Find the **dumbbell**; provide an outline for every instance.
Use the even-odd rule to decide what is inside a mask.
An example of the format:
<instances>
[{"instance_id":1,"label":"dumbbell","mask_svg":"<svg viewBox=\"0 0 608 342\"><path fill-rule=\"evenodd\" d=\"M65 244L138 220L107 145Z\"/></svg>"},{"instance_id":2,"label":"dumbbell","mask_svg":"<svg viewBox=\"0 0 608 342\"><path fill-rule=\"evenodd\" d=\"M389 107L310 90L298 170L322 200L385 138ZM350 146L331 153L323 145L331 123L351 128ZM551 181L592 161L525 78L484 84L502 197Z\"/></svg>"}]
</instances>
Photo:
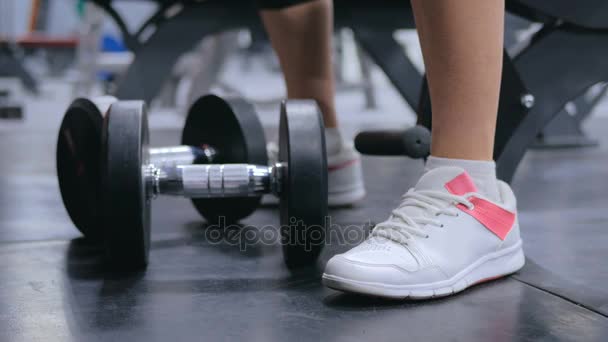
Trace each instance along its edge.
<instances>
[{"instance_id":1,"label":"dumbbell","mask_svg":"<svg viewBox=\"0 0 608 342\"><path fill-rule=\"evenodd\" d=\"M182 133L182 145L149 149L151 163L159 167L175 165L211 163L249 163L263 165L268 163L264 133L263 128L252 105L239 98L224 99L210 94L198 99L189 110ZM100 168L102 127L105 114L117 99L109 96L92 99L77 99L70 105L64 116L59 132L56 155L58 180L63 201L70 217L77 228L91 241L102 241L101 210L101 181ZM253 196L246 198L193 199L194 206L203 217L212 222L223 216L228 221L236 221L250 215L258 206L262 196Z\"/></svg>"},{"instance_id":2,"label":"dumbbell","mask_svg":"<svg viewBox=\"0 0 608 342\"><path fill-rule=\"evenodd\" d=\"M355 138L355 147L360 153L370 155L395 156L407 156L413 158L426 158L430 153L430 149L431 133L425 126L418 125L402 131L365 131L358 134Z\"/></svg>"},{"instance_id":3,"label":"dumbbell","mask_svg":"<svg viewBox=\"0 0 608 342\"><path fill-rule=\"evenodd\" d=\"M103 217L106 258L111 265L123 268L141 268L147 266L150 241L150 204L152 199L159 195L169 195L208 200L257 198L263 194L274 194L280 198L280 226L284 259L289 267L308 265L316 260L322 248L325 235L325 220L327 213L327 167L323 123L317 103L310 100L287 100L281 106L279 133L279 159L274 165L258 164L155 165L151 159L146 108L142 101L120 101L113 104L105 116L102 131L102 185ZM228 212L233 208L224 208Z\"/></svg>"}]
</instances>

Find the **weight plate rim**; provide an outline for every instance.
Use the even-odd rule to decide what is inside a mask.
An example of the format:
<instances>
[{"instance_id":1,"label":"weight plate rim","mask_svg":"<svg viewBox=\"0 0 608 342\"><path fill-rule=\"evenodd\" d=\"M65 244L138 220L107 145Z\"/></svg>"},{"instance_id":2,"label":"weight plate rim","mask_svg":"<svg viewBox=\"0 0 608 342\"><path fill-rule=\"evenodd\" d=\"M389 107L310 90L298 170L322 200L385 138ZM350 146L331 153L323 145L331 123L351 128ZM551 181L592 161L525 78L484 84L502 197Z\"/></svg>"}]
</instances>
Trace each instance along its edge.
<instances>
[{"instance_id":1,"label":"weight plate rim","mask_svg":"<svg viewBox=\"0 0 608 342\"><path fill-rule=\"evenodd\" d=\"M150 238L150 199L146 191L146 180L143 167L149 162L148 148L149 144L149 136L146 107L144 101L119 101L112 106L105 116L102 134L103 198L106 261L112 268L127 269L142 269L146 267L149 260ZM113 139L117 139L121 143L109 143Z\"/></svg>"},{"instance_id":2,"label":"weight plate rim","mask_svg":"<svg viewBox=\"0 0 608 342\"><path fill-rule=\"evenodd\" d=\"M61 155L63 141L62 134L70 121L75 115L80 120L83 116L91 122L93 129L87 131L86 135L95 136L94 140L98 140L97 151L101 151L101 140L103 121L102 114L94 103L88 99L84 98L76 98L70 105L66 111L61 122L57 139L55 156L57 180L63 204L73 224L89 241L101 241L101 227L99 223L99 213L89 218L82 218L88 214L78 212L70 202L77 200L76 197L81 199L86 196L81 196L75 195L81 187L74 185L75 191L71 192L69 183L73 181L72 177L68 177L65 171L70 167ZM95 157L90 160L91 164L84 169L93 170L99 170L99 158ZM96 193L97 203L93 206L101 210L100 190L98 187ZM97 179L97 185L100 186L101 179Z\"/></svg>"},{"instance_id":3,"label":"weight plate rim","mask_svg":"<svg viewBox=\"0 0 608 342\"><path fill-rule=\"evenodd\" d=\"M281 105L279 144L279 162L286 164L281 178L282 186L280 197L282 248L285 264L290 268L295 268L312 265L316 262L323 248L326 231L326 219L328 214L327 193L327 165L324 128L321 112L316 102L309 100L286 100ZM304 217L310 222L304 222L304 227L320 227L320 243L310 247L309 251L303 250L301 245L292 245L287 232L293 232L291 217ZM305 142L309 144L315 141L319 142L317 148L320 153L307 155L305 160L297 161L292 152L298 147L298 142ZM310 179L311 174L319 174L319 183L302 186L302 193L308 196L303 196L292 189L296 188L297 181L303 179ZM306 127L298 133L297 126ZM315 113L315 118L303 113ZM296 234L300 239L300 230ZM295 227L299 227L297 221Z\"/></svg>"}]
</instances>

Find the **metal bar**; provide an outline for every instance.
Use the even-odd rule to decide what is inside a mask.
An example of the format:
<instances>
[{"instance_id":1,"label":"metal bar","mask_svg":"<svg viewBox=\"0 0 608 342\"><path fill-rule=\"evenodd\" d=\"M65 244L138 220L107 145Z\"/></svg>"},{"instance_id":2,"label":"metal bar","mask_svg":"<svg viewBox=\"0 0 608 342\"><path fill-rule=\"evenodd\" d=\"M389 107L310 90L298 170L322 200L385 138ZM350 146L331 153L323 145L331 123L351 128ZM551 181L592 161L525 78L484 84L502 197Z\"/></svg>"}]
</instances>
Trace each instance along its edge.
<instances>
[{"instance_id":1,"label":"metal bar","mask_svg":"<svg viewBox=\"0 0 608 342\"><path fill-rule=\"evenodd\" d=\"M509 0L506 5L508 10L515 11L529 19L534 20L540 17L545 17L560 18L561 20L586 29L608 29L608 23L605 18L608 16L608 3L604 0L585 0L583 4L577 4L580 6L573 6L573 0L547 0L543 1L535 0Z\"/></svg>"},{"instance_id":2,"label":"metal bar","mask_svg":"<svg viewBox=\"0 0 608 342\"><path fill-rule=\"evenodd\" d=\"M608 56L608 33L597 31L584 31L565 27L558 30L539 39L521 53L514 61L515 66L524 83L536 100L534 106L511 134L497 160L498 172L502 179L510 181L526 150L545 126L557 115L567 102L571 101L581 95L587 89L594 84L608 80L608 70L604 67ZM513 116L513 112L499 114L499 123L501 114Z\"/></svg>"},{"instance_id":3,"label":"metal bar","mask_svg":"<svg viewBox=\"0 0 608 342\"><path fill-rule=\"evenodd\" d=\"M582 122L588 117L595 107L602 99L608 90L607 83L600 83L593 86L582 95L567 104L563 110L552 119L539 136L532 148L567 148L597 146L599 143L597 140L587 136L582 127Z\"/></svg>"},{"instance_id":4,"label":"metal bar","mask_svg":"<svg viewBox=\"0 0 608 342\"><path fill-rule=\"evenodd\" d=\"M115 95L122 99L141 99L147 102L151 101L156 97L165 81L170 74L175 61L185 52L190 50L205 37L216 33L241 27L261 25L252 4L243 1L241 11L248 14L241 16L235 15L234 8L220 1L207 1L200 3L189 3L187 10L183 10L170 20L165 22L137 49L134 60L120 80Z\"/></svg>"},{"instance_id":5,"label":"metal bar","mask_svg":"<svg viewBox=\"0 0 608 342\"><path fill-rule=\"evenodd\" d=\"M393 85L414 111L418 107L418 103L420 96L420 90L422 83L422 77L420 73L406 55L402 46L393 38L394 30L383 30L373 29L369 27L361 27L353 23L353 30L356 40L366 53L383 71Z\"/></svg>"},{"instance_id":6,"label":"metal bar","mask_svg":"<svg viewBox=\"0 0 608 342\"><path fill-rule=\"evenodd\" d=\"M563 109L547 124L539 135L531 148L541 149L558 148L573 148L594 146L598 146L598 141L587 136L583 130L577 114L572 115L568 110L568 105ZM568 103L575 108L573 103ZM581 116L587 113L580 113Z\"/></svg>"},{"instance_id":7,"label":"metal bar","mask_svg":"<svg viewBox=\"0 0 608 342\"><path fill-rule=\"evenodd\" d=\"M143 39L141 39L143 34L147 29L153 25L157 27L161 24L166 20L165 15L165 11L173 5L163 3L159 3L159 7L154 14L144 21L133 35L135 41L141 44Z\"/></svg>"},{"instance_id":8,"label":"metal bar","mask_svg":"<svg viewBox=\"0 0 608 342\"><path fill-rule=\"evenodd\" d=\"M361 77L362 81L364 98L365 98L366 108L372 110L377 108L377 103L372 80L371 72L372 64L369 58L361 46L356 42L356 50L360 65Z\"/></svg>"},{"instance_id":9,"label":"metal bar","mask_svg":"<svg viewBox=\"0 0 608 342\"><path fill-rule=\"evenodd\" d=\"M115 23L118 27L122 34L123 38L125 44L129 50L134 51L138 50L140 45L135 36L132 35L127 26L121 15L112 7L111 3L106 1L96 0L95 3L100 7L113 19Z\"/></svg>"},{"instance_id":10,"label":"metal bar","mask_svg":"<svg viewBox=\"0 0 608 342\"><path fill-rule=\"evenodd\" d=\"M179 165L188 165L197 163L200 164L211 164L217 156L217 151L215 148L208 146L201 147L180 145L181 146L175 146L155 148L150 148L149 152L150 154L150 163L159 168L172 167Z\"/></svg>"},{"instance_id":11,"label":"metal bar","mask_svg":"<svg viewBox=\"0 0 608 342\"><path fill-rule=\"evenodd\" d=\"M211 164L209 165L179 165L162 169L150 165L147 173L152 176L152 188L154 194L160 194L198 198L242 197L257 196L261 194L270 193L273 189L273 167L244 164Z\"/></svg>"},{"instance_id":12,"label":"metal bar","mask_svg":"<svg viewBox=\"0 0 608 342\"><path fill-rule=\"evenodd\" d=\"M0 77L11 77L13 76L19 78L26 89L34 94L38 94L39 92L38 82L21 61L23 60L17 56L14 49L7 42L0 42Z\"/></svg>"},{"instance_id":13,"label":"metal bar","mask_svg":"<svg viewBox=\"0 0 608 342\"><path fill-rule=\"evenodd\" d=\"M575 118L579 124L591 114L599 102L600 103L608 94L608 82L603 82L597 84L593 86L582 96L572 102L575 104L577 113L576 112Z\"/></svg>"}]
</instances>

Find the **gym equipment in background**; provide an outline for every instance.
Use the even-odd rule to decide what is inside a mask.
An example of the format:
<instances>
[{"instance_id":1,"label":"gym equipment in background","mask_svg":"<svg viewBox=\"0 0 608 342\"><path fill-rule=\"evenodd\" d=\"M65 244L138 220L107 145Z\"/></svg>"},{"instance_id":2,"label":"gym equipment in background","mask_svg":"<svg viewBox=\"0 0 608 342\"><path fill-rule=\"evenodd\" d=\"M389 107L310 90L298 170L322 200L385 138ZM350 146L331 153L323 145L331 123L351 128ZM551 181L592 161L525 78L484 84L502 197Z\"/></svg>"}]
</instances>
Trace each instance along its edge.
<instances>
[{"instance_id":1,"label":"gym equipment in background","mask_svg":"<svg viewBox=\"0 0 608 342\"><path fill-rule=\"evenodd\" d=\"M355 148L360 152L367 155L381 155L406 156L417 159L420 158L426 158L430 153L430 149L431 135L429 129L423 126L415 126L403 131L367 131L359 133L355 138Z\"/></svg>"},{"instance_id":2,"label":"gym equipment in background","mask_svg":"<svg viewBox=\"0 0 608 342\"><path fill-rule=\"evenodd\" d=\"M23 93L20 80L17 78L0 77L0 119L23 119L23 104L18 99L23 98Z\"/></svg>"}]
</instances>

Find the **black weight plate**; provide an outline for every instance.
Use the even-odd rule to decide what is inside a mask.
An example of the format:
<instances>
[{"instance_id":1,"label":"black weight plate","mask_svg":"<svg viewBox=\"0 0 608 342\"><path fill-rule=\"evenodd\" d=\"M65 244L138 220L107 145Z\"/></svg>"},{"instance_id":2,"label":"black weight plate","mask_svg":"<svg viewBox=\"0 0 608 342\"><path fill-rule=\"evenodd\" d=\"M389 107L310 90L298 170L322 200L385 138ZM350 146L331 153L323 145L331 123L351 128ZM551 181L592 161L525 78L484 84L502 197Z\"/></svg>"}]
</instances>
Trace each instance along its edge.
<instances>
[{"instance_id":1,"label":"black weight plate","mask_svg":"<svg viewBox=\"0 0 608 342\"><path fill-rule=\"evenodd\" d=\"M263 128L255 110L251 104L242 99L236 98L223 99L215 95L206 95L198 99L192 106L189 111L182 134L182 144L192 146L210 146L216 149L218 154L213 163L221 164L240 163L259 165L268 165L268 158L266 148L266 142ZM218 222L222 217L228 222L235 222L250 215L259 205L262 196L255 197L198 199L192 199L193 203L198 212L210 222Z\"/></svg>"},{"instance_id":2,"label":"black weight plate","mask_svg":"<svg viewBox=\"0 0 608 342\"><path fill-rule=\"evenodd\" d=\"M102 160L103 212L104 236L107 260L113 268L136 269L145 267L148 261L150 238L150 197L147 193L144 174L144 166L148 164L149 159L148 142L149 136L146 109L144 101L119 101L112 105L103 121L102 140Z\"/></svg>"},{"instance_id":3,"label":"black weight plate","mask_svg":"<svg viewBox=\"0 0 608 342\"><path fill-rule=\"evenodd\" d=\"M281 218L281 226L284 260L287 266L291 268L310 265L316 261L324 245L325 239L325 222L327 215L327 164L323 123L320 111L315 101L309 100L288 100L282 104L281 109L279 139L279 160L284 166L281 176L280 204Z\"/></svg>"},{"instance_id":4,"label":"black weight plate","mask_svg":"<svg viewBox=\"0 0 608 342\"><path fill-rule=\"evenodd\" d=\"M89 241L101 241L102 235L100 220L101 200L100 193L100 175L99 160L101 144L102 116L95 104L88 99L77 99L70 105L63 118L58 135L56 155L56 164L59 187L64 205L73 223Z\"/></svg>"}]
</instances>

